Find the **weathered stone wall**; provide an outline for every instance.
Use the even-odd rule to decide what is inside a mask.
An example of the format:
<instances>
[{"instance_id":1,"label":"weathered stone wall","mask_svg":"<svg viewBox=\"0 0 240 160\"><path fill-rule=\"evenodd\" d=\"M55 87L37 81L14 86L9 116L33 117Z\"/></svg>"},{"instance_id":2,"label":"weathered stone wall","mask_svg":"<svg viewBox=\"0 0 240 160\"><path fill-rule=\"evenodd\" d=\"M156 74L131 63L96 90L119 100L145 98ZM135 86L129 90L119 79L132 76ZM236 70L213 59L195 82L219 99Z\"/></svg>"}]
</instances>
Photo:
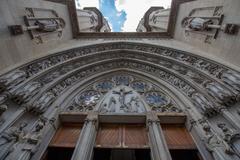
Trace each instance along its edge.
<instances>
[{"instance_id":1,"label":"weathered stone wall","mask_svg":"<svg viewBox=\"0 0 240 160\"><path fill-rule=\"evenodd\" d=\"M239 53L240 47L239 42L240 44L240 32L236 35L230 35L226 34L221 31L219 33L217 37L217 39L212 39L209 43L205 43L204 40L205 37L203 35L195 34L187 35L181 25L181 22L184 17L188 16L192 9L197 8L206 7L223 6L223 12L224 16L223 23L224 24L228 23L239 24L240 20L240 11L239 13L240 1L238 0L199 0L195 1L181 4L177 19L177 23L176 25L174 38L177 40L185 42L189 44L194 47L196 47L203 51L208 53L209 57L218 58L218 59L222 59L222 61L233 64L233 65L240 66L240 57Z\"/></svg>"},{"instance_id":2,"label":"weathered stone wall","mask_svg":"<svg viewBox=\"0 0 240 160\"><path fill-rule=\"evenodd\" d=\"M50 2L41 0L1 0L0 3L0 62L0 71L9 66L14 67L15 64L27 61L47 54L47 50L48 51L69 40L72 38L72 34L67 6L63 4ZM64 28L62 37L55 40L51 40L41 44L36 44L29 36L28 32L24 32L24 34L15 36L10 35L10 33L8 29L8 25L25 25L23 17L25 14L25 7L54 9L58 14L62 18L63 18L66 24L65 28Z\"/></svg>"}]
</instances>

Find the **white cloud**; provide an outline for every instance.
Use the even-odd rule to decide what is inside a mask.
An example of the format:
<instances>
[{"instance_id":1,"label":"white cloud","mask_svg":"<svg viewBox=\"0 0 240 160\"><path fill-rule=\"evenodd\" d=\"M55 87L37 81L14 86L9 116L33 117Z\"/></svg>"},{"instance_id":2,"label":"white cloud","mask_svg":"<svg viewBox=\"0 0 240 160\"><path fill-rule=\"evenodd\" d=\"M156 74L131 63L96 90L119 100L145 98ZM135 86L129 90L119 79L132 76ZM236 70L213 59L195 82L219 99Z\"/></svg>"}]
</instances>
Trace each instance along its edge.
<instances>
[{"instance_id":1,"label":"white cloud","mask_svg":"<svg viewBox=\"0 0 240 160\"><path fill-rule=\"evenodd\" d=\"M127 14L127 19L124 24L123 29L124 32L135 32L138 24L141 19L146 11L152 6L162 6L165 8L166 8L170 7L171 3L171 0L132 0L116 0L116 6L119 11L122 10L124 10Z\"/></svg>"},{"instance_id":2,"label":"white cloud","mask_svg":"<svg viewBox=\"0 0 240 160\"><path fill-rule=\"evenodd\" d=\"M77 1L80 3L80 8L78 9L83 9L85 7L95 7L99 9L99 0L74 0Z\"/></svg>"},{"instance_id":3,"label":"white cloud","mask_svg":"<svg viewBox=\"0 0 240 160\"><path fill-rule=\"evenodd\" d=\"M127 14L126 20L122 29L123 29L124 32L135 32L138 24L141 19L146 11L152 6L162 6L165 8L169 8L171 5L171 1L173 0L115 0L116 6L118 11L124 10ZM80 8L89 7L95 7L99 9L99 0L75 0L80 2ZM112 28L112 24L108 24L111 26Z\"/></svg>"}]
</instances>

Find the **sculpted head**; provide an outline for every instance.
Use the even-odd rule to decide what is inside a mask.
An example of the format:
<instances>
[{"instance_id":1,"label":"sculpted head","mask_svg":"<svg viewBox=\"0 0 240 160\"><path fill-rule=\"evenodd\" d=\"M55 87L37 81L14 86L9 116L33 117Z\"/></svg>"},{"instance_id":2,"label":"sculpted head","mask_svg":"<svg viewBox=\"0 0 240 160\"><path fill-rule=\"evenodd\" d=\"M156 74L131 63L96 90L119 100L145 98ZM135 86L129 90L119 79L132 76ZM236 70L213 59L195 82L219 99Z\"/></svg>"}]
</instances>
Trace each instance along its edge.
<instances>
[{"instance_id":1,"label":"sculpted head","mask_svg":"<svg viewBox=\"0 0 240 160\"><path fill-rule=\"evenodd\" d=\"M21 130L27 126L27 123L25 122L21 122L19 125L19 129Z\"/></svg>"}]
</instances>

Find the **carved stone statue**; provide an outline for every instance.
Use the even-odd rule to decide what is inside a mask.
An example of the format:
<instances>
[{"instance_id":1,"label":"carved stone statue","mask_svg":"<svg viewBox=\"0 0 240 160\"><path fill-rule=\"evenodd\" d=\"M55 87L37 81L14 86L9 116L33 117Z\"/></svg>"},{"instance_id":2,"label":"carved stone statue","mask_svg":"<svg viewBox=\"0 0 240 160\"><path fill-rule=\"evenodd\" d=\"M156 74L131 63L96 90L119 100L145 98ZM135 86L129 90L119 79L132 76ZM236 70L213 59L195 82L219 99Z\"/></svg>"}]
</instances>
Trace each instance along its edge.
<instances>
[{"instance_id":1,"label":"carved stone statue","mask_svg":"<svg viewBox=\"0 0 240 160\"><path fill-rule=\"evenodd\" d=\"M26 134L23 138L24 141L16 146L16 151L10 154L6 157L6 160L30 160L30 159L35 152L36 152L38 148L41 143L42 136L43 132L43 129L46 123L46 119L42 117L40 119L35 126L34 130Z\"/></svg>"},{"instance_id":2,"label":"carved stone statue","mask_svg":"<svg viewBox=\"0 0 240 160\"><path fill-rule=\"evenodd\" d=\"M222 131L224 135L223 136L224 140L229 144L232 145L235 140L240 138L240 133L232 129L227 127L225 123L219 123L218 126Z\"/></svg>"},{"instance_id":3,"label":"carved stone statue","mask_svg":"<svg viewBox=\"0 0 240 160\"><path fill-rule=\"evenodd\" d=\"M30 133L25 136L26 142L23 148L22 149L23 152L22 153L19 157L18 160L30 160L31 156L37 151L41 143L42 136L43 132L43 129L46 123L46 122L42 120L41 119L35 127L34 131Z\"/></svg>"},{"instance_id":4,"label":"carved stone statue","mask_svg":"<svg viewBox=\"0 0 240 160\"><path fill-rule=\"evenodd\" d=\"M209 25L213 24L213 21L210 19L205 19L197 17L196 18L194 17L195 18L189 17L185 17L182 21L182 27L192 29L190 30L201 31L208 31L212 28Z\"/></svg>"},{"instance_id":5,"label":"carved stone statue","mask_svg":"<svg viewBox=\"0 0 240 160\"><path fill-rule=\"evenodd\" d=\"M232 96L232 94L226 89L225 89L219 84L215 82L212 82L208 83L204 84L204 85L209 92L209 94L213 96L214 97L216 97L222 101L226 103L227 103L231 100Z\"/></svg>"},{"instance_id":6,"label":"carved stone statue","mask_svg":"<svg viewBox=\"0 0 240 160\"><path fill-rule=\"evenodd\" d=\"M216 109L213 106L202 94L198 93L193 93L192 95L192 99L193 99L195 104L199 107L200 107L203 112L206 116L210 116L215 114L216 113Z\"/></svg>"},{"instance_id":7,"label":"carved stone statue","mask_svg":"<svg viewBox=\"0 0 240 160\"><path fill-rule=\"evenodd\" d=\"M41 85L39 82L32 82L28 84L24 87L24 88L17 92L16 95L18 97L19 101L26 101L24 102L28 101L40 91Z\"/></svg>"},{"instance_id":8,"label":"carved stone statue","mask_svg":"<svg viewBox=\"0 0 240 160\"><path fill-rule=\"evenodd\" d=\"M60 28L61 28L60 25L56 20L52 19L48 19L46 20L37 20L34 24L36 28L37 26L36 30L40 32L53 32Z\"/></svg>"},{"instance_id":9,"label":"carved stone statue","mask_svg":"<svg viewBox=\"0 0 240 160\"><path fill-rule=\"evenodd\" d=\"M127 112L134 113L140 113L144 111L141 110L140 103L139 105L140 101L138 97L131 97L131 98L127 105L128 107L127 108Z\"/></svg>"},{"instance_id":10,"label":"carved stone statue","mask_svg":"<svg viewBox=\"0 0 240 160\"><path fill-rule=\"evenodd\" d=\"M54 94L50 92L48 92L44 94L36 103L33 109L32 110L36 111L34 112L43 113L47 108L48 107L49 107L54 100L55 98Z\"/></svg>"},{"instance_id":11,"label":"carved stone statue","mask_svg":"<svg viewBox=\"0 0 240 160\"><path fill-rule=\"evenodd\" d=\"M103 113L110 112L116 112L116 103L117 103L114 97L110 97L110 99L108 103L104 103L101 109L102 114Z\"/></svg>"},{"instance_id":12,"label":"carved stone statue","mask_svg":"<svg viewBox=\"0 0 240 160\"><path fill-rule=\"evenodd\" d=\"M119 96L119 101L121 106L119 107L121 108L124 109L122 108L127 108L126 104L125 103L125 98L127 94L132 94L132 91L125 91L125 88L121 88L119 92L115 91L113 91L113 94L118 94Z\"/></svg>"},{"instance_id":13,"label":"carved stone statue","mask_svg":"<svg viewBox=\"0 0 240 160\"><path fill-rule=\"evenodd\" d=\"M232 159L230 155L234 154L233 153L233 151L229 145L223 140L215 134L214 133L211 129L211 128L208 124L204 124L203 129L205 132L205 138L204 140L207 150L212 153L213 156L215 160L230 160Z\"/></svg>"},{"instance_id":14,"label":"carved stone statue","mask_svg":"<svg viewBox=\"0 0 240 160\"><path fill-rule=\"evenodd\" d=\"M20 123L20 125L16 127L16 126L11 127L5 131L0 135L0 159L5 159L5 158L8 154L14 150L14 145L19 141L25 136L25 133L23 129L27 126L27 123L23 122L25 123Z\"/></svg>"},{"instance_id":15,"label":"carved stone statue","mask_svg":"<svg viewBox=\"0 0 240 160\"><path fill-rule=\"evenodd\" d=\"M109 112L115 112L116 108L115 109L116 105L116 101L114 97L111 97L109 102L108 105Z\"/></svg>"},{"instance_id":16,"label":"carved stone statue","mask_svg":"<svg viewBox=\"0 0 240 160\"><path fill-rule=\"evenodd\" d=\"M0 78L0 89L1 87L1 86L5 86L10 87L9 89L13 88L12 87L17 85L22 82L27 78L27 74L24 71L18 70L15 71L10 73Z\"/></svg>"},{"instance_id":17,"label":"carved stone statue","mask_svg":"<svg viewBox=\"0 0 240 160\"><path fill-rule=\"evenodd\" d=\"M8 98L8 94L1 94L0 97L0 104L2 104L6 102Z\"/></svg>"},{"instance_id":18,"label":"carved stone statue","mask_svg":"<svg viewBox=\"0 0 240 160\"><path fill-rule=\"evenodd\" d=\"M230 70L222 72L221 76L220 77L225 83L229 85L235 89L240 92L240 74L233 71L228 71Z\"/></svg>"}]
</instances>

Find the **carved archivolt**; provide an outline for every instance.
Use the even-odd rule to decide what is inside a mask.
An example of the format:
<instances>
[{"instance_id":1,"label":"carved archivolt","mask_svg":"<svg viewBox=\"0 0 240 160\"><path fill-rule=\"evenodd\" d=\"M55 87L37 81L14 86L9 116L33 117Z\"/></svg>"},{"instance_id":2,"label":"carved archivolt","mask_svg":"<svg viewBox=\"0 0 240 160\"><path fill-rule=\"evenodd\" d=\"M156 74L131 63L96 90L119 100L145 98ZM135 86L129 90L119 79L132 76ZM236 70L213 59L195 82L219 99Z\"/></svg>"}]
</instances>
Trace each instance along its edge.
<instances>
[{"instance_id":1,"label":"carved archivolt","mask_svg":"<svg viewBox=\"0 0 240 160\"><path fill-rule=\"evenodd\" d=\"M23 112L28 111L46 116L54 119L61 111L74 112L83 112L94 111L103 114L109 114L113 113L122 114L144 114L149 111L164 112L186 112L192 119L200 121L193 123L197 125L197 132L205 141L206 148L218 158L215 154L223 151L236 154L235 142L239 137L239 132L227 127L227 125L220 123L216 126L219 129L215 135L215 130L203 116L211 117L220 113L222 113L227 122L231 123L234 127L239 129L237 122L240 119L235 117L227 109L239 101L240 83L240 74L239 72L211 60L188 53L159 46L136 43L111 43L94 45L77 48L44 57L28 63L0 76L0 116L5 118L12 110L11 106L6 106L7 102L13 101L19 103L18 110L11 113L16 118L0 119L0 129L5 132L1 133L0 140L4 142L7 140L1 135L5 134L13 140L7 144L6 151L0 152L1 157L8 153L8 149L14 144L19 143L22 156L30 157L39 146L41 142L41 138L36 138L34 143L29 143L34 137L42 134L45 128L45 123L40 123L36 129L32 129L27 140L22 143L18 142L13 132L17 131L18 137L26 134L23 130L25 125L14 128L13 121L22 116ZM185 99L181 102L187 103L185 107L179 105L180 98ZM204 126L201 132L200 126ZM12 155L19 152L14 151ZM55 105L60 105L59 109ZM160 86L164 86L164 90ZM177 92L173 94L173 90ZM228 156L224 152L224 156Z\"/></svg>"},{"instance_id":2,"label":"carved archivolt","mask_svg":"<svg viewBox=\"0 0 240 160\"><path fill-rule=\"evenodd\" d=\"M1 90L9 93L9 97L22 104L31 110L38 107L37 112L41 112L48 108L58 96L62 94L64 90L84 79L97 73L117 68L129 68L146 72L165 81L175 87L190 99L197 107L201 109L202 113L208 116L212 116L219 112L226 106L230 106L238 101L240 89L240 73L216 62L189 53L158 46L133 43L125 43L121 42L117 43L100 44L91 46L77 48L69 50L39 59L22 66L5 74L0 77L0 86ZM107 86L111 88L111 84L104 83L94 87ZM131 84L133 88L140 85L146 86L137 82ZM105 92L106 88L103 87L100 93ZM126 80L123 78L121 84L124 84ZM143 92L144 88L137 88Z\"/></svg>"}]
</instances>

